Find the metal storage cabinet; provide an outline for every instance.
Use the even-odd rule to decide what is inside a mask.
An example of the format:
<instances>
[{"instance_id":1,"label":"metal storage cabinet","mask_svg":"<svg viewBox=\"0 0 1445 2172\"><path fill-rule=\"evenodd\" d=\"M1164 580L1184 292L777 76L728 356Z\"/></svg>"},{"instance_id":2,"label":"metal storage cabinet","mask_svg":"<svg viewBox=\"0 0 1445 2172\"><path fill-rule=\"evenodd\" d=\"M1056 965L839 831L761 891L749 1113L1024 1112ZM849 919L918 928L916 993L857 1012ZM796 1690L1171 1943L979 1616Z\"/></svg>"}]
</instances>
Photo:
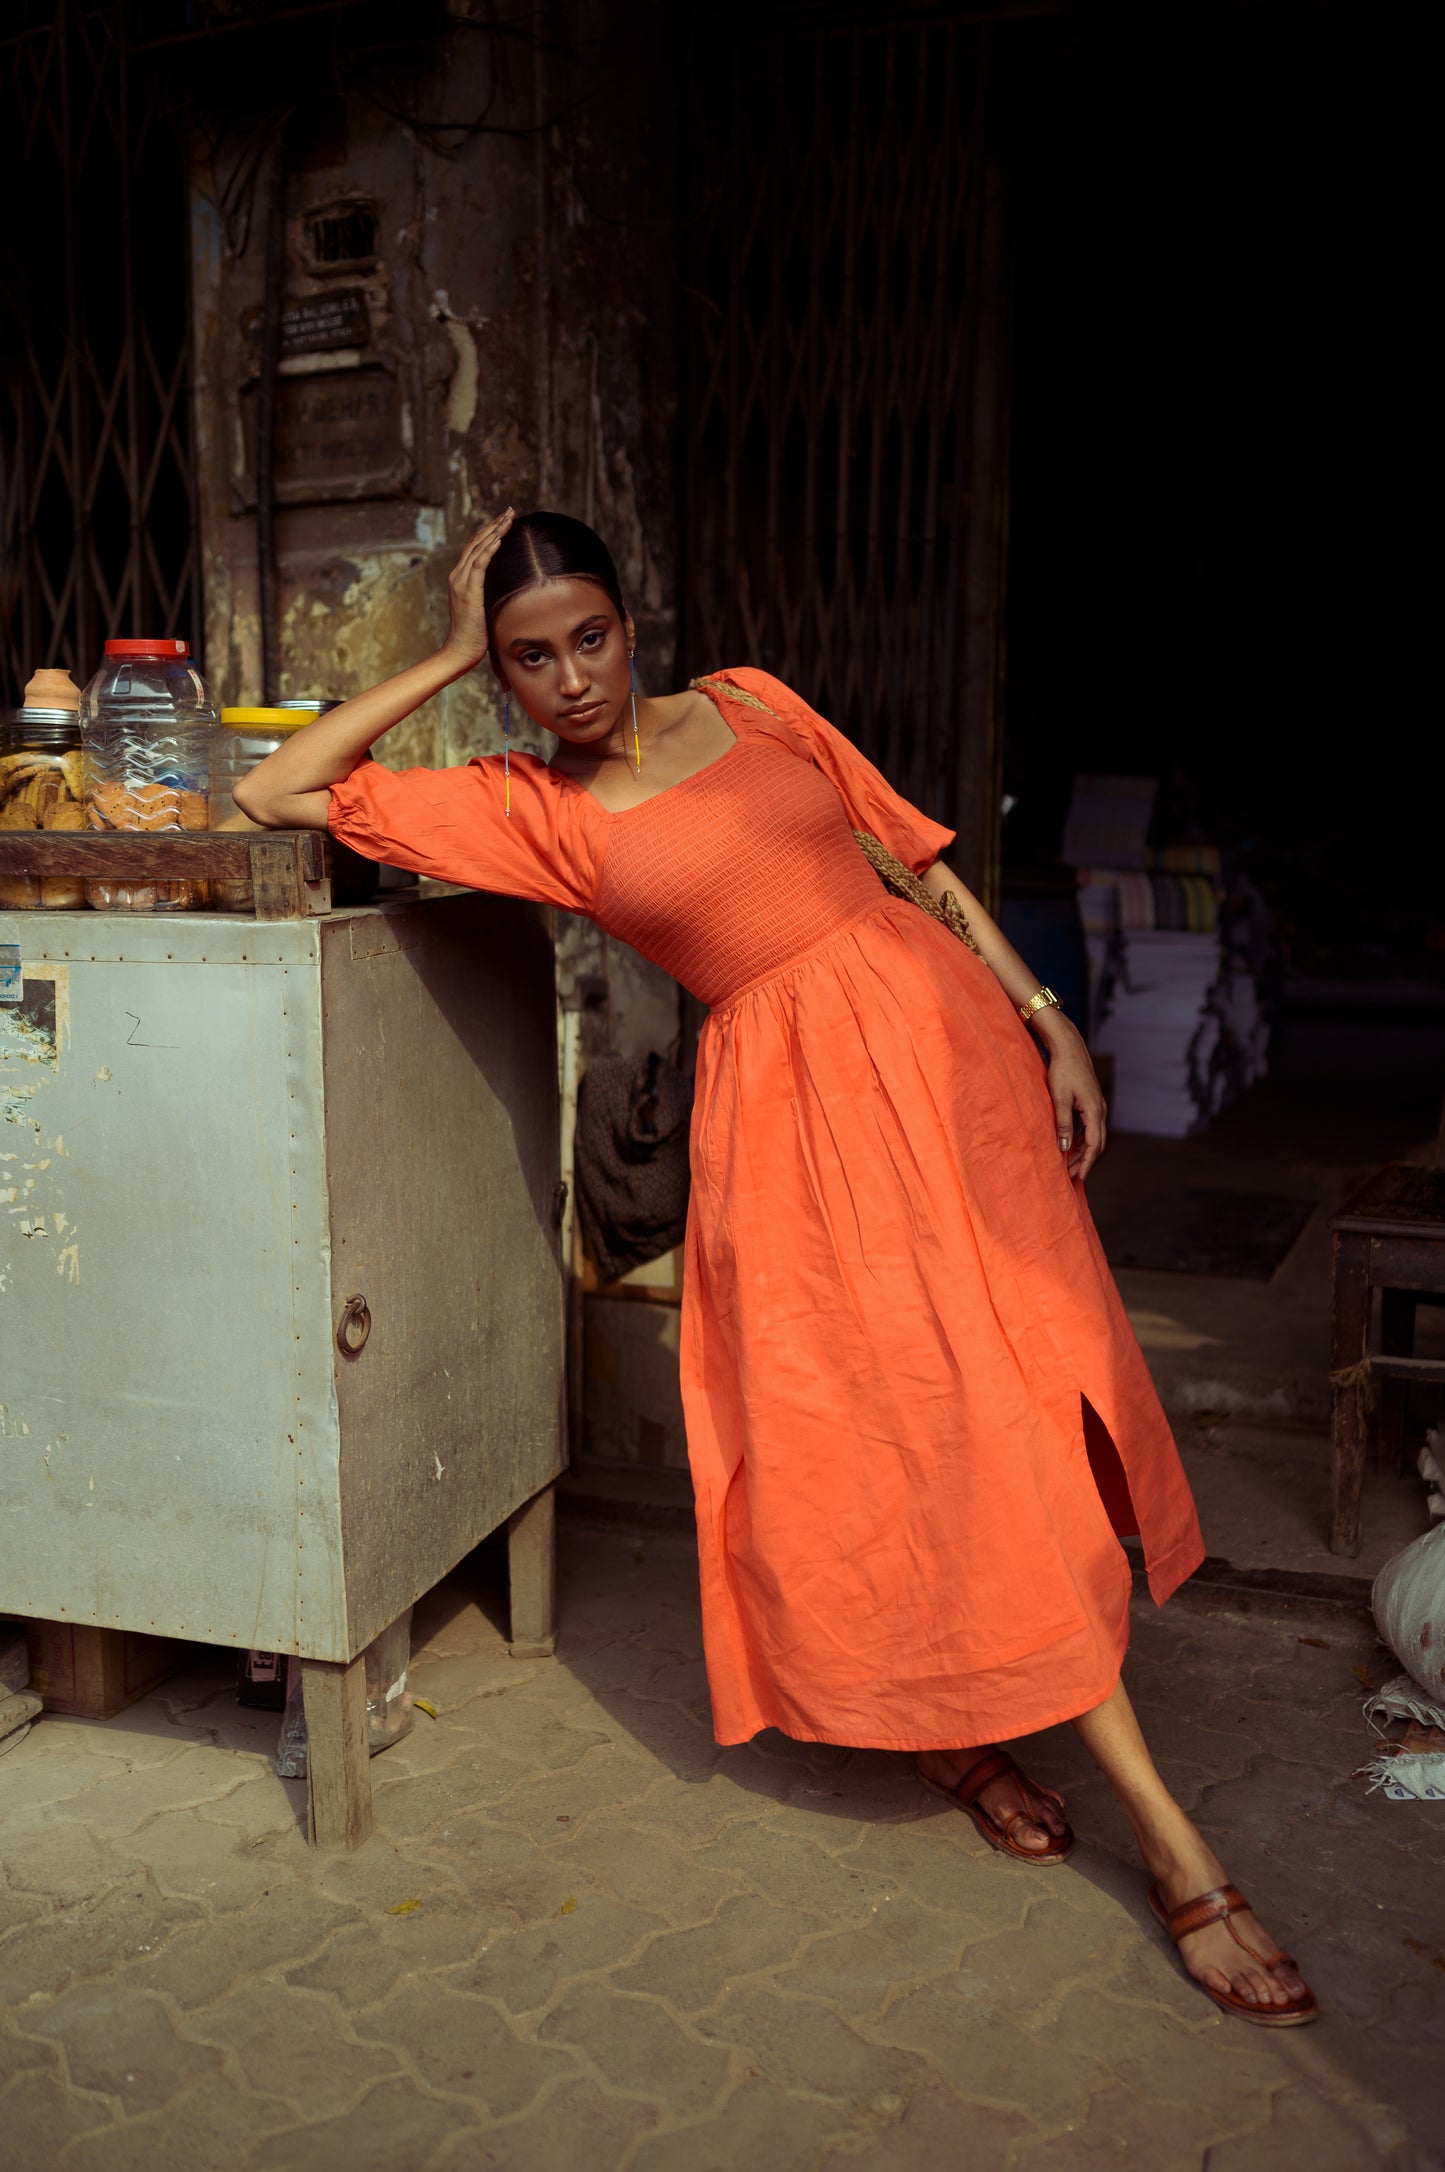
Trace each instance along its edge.
<instances>
[{"instance_id":1,"label":"metal storage cabinet","mask_svg":"<svg viewBox=\"0 0 1445 2172\"><path fill-rule=\"evenodd\" d=\"M557 1098L551 937L538 909L493 897L411 900L270 923L227 916L0 913L0 942L21 946L23 999L0 1010L0 1611L288 1652L304 1659L316 1836L360 1838L369 1819L361 1650L483 1537L511 1519L515 1639L528 1650L551 1649L551 1483L562 1466L563 1289L558 1250Z\"/></svg>"}]
</instances>

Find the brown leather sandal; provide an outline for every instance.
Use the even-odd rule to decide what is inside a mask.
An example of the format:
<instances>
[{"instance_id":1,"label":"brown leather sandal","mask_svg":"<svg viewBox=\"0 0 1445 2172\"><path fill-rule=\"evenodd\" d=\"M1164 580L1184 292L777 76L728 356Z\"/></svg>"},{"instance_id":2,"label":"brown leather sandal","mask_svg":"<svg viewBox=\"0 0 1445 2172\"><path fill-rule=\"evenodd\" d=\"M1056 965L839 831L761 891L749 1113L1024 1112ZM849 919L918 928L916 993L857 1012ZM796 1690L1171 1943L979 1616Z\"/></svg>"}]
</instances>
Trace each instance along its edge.
<instances>
[{"instance_id":1,"label":"brown leather sandal","mask_svg":"<svg viewBox=\"0 0 1445 2172\"><path fill-rule=\"evenodd\" d=\"M1156 1884L1149 1887L1149 1904L1177 1947L1185 1937L1215 1921L1223 1921L1235 1941L1248 1956L1272 1974L1282 1967L1298 1972L1296 1962L1279 1948L1267 1955L1256 1950L1230 1920L1249 1905L1233 1885L1220 1886L1168 1912ZM1192 1980L1222 2009L1256 2025L1267 2027L1292 2027L1316 2020L1319 2009L1314 1995L1308 1988L1285 2005L1265 2007L1250 2002L1232 1991L1219 1992L1196 1977Z\"/></svg>"},{"instance_id":2,"label":"brown leather sandal","mask_svg":"<svg viewBox=\"0 0 1445 2172\"><path fill-rule=\"evenodd\" d=\"M1010 1773L1040 1794L1048 1794L1062 1807L1061 1800L1050 1790L1040 1789L1026 1777L1009 1754L995 1748L976 1761L952 1788L919 1772L925 1786L967 1813L989 1846L1017 1860L1034 1865L1051 1865L1066 1862L1075 1845L1075 1835L1068 1825L1053 1847L1039 1851L1019 1844L1012 1836L1021 1825L1041 1825L1041 1821L1024 1811L1015 1811L1000 1823L978 1804L978 1796L991 1782Z\"/></svg>"}]
</instances>

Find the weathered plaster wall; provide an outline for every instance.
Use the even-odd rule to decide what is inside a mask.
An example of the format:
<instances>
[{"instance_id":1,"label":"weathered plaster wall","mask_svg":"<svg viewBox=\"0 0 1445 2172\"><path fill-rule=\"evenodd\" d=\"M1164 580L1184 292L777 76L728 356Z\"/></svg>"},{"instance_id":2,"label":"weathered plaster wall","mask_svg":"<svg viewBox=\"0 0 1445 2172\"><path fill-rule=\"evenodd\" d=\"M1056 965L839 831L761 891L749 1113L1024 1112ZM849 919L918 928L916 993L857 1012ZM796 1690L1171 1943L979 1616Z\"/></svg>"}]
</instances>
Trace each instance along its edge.
<instances>
[{"instance_id":1,"label":"weathered plaster wall","mask_svg":"<svg viewBox=\"0 0 1445 2172\"><path fill-rule=\"evenodd\" d=\"M307 270L307 211L348 191L373 198L380 218L375 266L344 281L365 291L372 341L360 362L384 356L401 386L413 472L402 494L281 508L278 518L283 693L348 695L425 653L446 631L446 573L471 529L503 504L558 506L596 525L610 542L639 631L639 684L670 688L676 639L676 251L668 214L675 194L668 49L662 10L641 4L619 19L601 0L541 10L536 38L487 36L468 23L435 40L397 100L429 123L488 115L483 133L408 127L356 88L324 108L302 102L289 134L286 302L326 295L338 280ZM241 411L256 370L263 284L265 163L259 164L249 220L228 185L246 154L247 132L233 128L196 155L193 198L196 407L209 672L220 698L233 704L262 698L255 530ZM392 765L455 763L501 746L498 689L485 665L392 732L377 753ZM583 970L602 972L610 994L594 1018L593 1037L625 1049L675 1045L678 1014L675 984L621 947L593 938ZM337 357L309 356L282 369L333 367Z\"/></svg>"},{"instance_id":2,"label":"weathered plaster wall","mask_svg":"<svg viewBox=\"0 0 1445 2172\"><path fill-rule=\"evenodd\" d=\"M667 225L634 217L632 207L671 201L673 144L655 118L670 102L636 74L665 66L639 7L623 49L600 4L557 9L548 43L498 45L469 26L434 40L435 63L409 89L428 121L488 112L487 132L442 138L450 155L354 90L345 97L345 126L309 144L305 103L291 129L286 301L324 295L338 283L306 268L305 213L320 202L354 190L375 199L380 223L376 266L345 281L366 291L372 350L386 357L401 381L415 472L403 495L283 508L278 518L284 691L350 693L419 654L445 632L445 573L469 531L502 503L557 505L595 523L611 542L638 625L644 683L669 684L675 643L674 264ZM246 137L234 132L196 155L193 251L197 410L209 668L225 700L258 700L260 669L255 541L239 412L255 368L263 277L264 165L249 221L219 209ZM498 743L499 703L486 668L439 699L387 743L386 759L454 761ZM617 86L624 75L654 118L640 131ZM336 357L309 356L282 369L333 367Z\"/></svg>"}]
</instances>

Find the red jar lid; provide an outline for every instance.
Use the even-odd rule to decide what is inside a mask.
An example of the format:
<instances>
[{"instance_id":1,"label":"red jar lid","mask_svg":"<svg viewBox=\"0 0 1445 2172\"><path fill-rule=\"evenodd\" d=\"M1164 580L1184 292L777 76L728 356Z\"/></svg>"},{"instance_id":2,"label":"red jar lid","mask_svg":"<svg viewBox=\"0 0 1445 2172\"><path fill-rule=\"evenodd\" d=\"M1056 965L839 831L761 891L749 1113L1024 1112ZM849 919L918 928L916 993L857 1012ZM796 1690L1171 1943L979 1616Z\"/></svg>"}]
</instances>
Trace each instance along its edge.
<instances>
[{"instance_id":1,"label":"red jar lid","mask_svg":"<svg viewBox=\"0 0 1445 2172\"><path fill-rule=\"evenodd\" d=\"M189 656L188 641L176 639L117 639L104 642L105 655L135 658L149 657L159 659Z\"/></svg>"}]
</instances>

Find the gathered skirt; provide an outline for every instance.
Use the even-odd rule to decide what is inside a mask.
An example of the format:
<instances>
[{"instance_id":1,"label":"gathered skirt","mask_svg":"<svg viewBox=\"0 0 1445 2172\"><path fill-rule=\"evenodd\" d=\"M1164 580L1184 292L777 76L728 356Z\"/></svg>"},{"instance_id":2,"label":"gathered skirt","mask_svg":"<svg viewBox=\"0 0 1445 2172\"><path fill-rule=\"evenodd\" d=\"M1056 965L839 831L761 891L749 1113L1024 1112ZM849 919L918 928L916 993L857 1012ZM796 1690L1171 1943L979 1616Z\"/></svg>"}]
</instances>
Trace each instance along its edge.
<instances>
[{"instance_id":1,"label":"gathered skirt","mask_svg":"<svg viewBox=\"0 0 1445 2172\"><path fill-rule=\"evenodd\" d=\"M1094 1230L1081 1186L1068 1177L1038 1046L990 970L953 935L910 904L885 896L779 972L713 1009L699 1049L682 1335L683 1394L697 1506L707 1664L718 1740L737 1743L770 1725L796 1737L887 1748L959 1747L1034 1730L1091 1709L1112 1692L1126 1647L1132 1576L1119 1534L1142 1534L1153 1594L1161 1602L1203 1558L1196 1516L1168 1427Z\"/></svg>"}]
</instances>

